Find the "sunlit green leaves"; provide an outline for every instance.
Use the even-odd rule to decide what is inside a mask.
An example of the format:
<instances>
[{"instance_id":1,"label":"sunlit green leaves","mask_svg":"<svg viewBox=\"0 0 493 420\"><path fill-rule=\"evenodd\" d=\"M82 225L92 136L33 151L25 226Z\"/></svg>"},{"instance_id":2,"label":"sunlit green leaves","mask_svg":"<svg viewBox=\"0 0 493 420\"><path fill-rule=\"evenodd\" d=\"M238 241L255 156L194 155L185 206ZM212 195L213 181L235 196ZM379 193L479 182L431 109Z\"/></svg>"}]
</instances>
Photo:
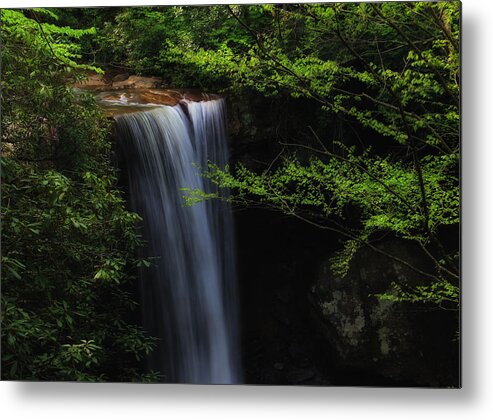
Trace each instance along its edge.
<instances>
[{"instance_id":1,"label":"sunlit green leaves","mask_svg":"<svg viewBox=\"0 0 493 420\"><path fill-rule=\"evenodd\" d=\"M287 158L275 170L258 174L240 165L234 172L213 166L204 175L220 186L233 192L225 198L235 204L248 206L257 203L292 216L299 217L324 229L334 229L342 234L346 239L342 248L332 259L332 268L336 274L343 277L347 274L353 257L358 249L366 245L376 233L391 233L396 236L424 244L430 241L430 235L438 235L439 227L458 224L459 218L459 185L455 175L457 156L428 156L421 161L425 192L427 196L428 218L423 214L421 189L412 163L407 165L399 162L393 162L391 158L376 158L369 155L358 156L348 148L348 154L342 159L336 156L322 160L314 158L304 164L293 156ZM358 209L359 219L358 227L349 228L345 210L349 207ZM437 302L441 295L431 296L425 295L425 288L417 294L427 302ZM441 278L443 268L448 262L439 261L437 278L441 284L449 280ZM441 293L437 285L431 283L429 293ZM194 200L205 199L199 194L195 193ZM403 299L411 298L397 294ZM457 297L453 293L449 298Z\"/></svg>"},{"instance_id":2,"label":"sunlit green leaves","mask_svg":"<svg viewBox=\"0 0 493 420\"><path fill-rule=\"evenodd\" d=\"M395 282L392 283L389 291L378 295L379 299L395 302L429 303L442 307L446 307L451 304L456 305L460 297L460 291L458 286L454 285L447 281L440 281L427 285L412 287L408 287Z\"/></svg>"},{"instance_id":3,"label":"sunlit green leaves","mask_svg":"<svg viewBox=\"0 0 493 420\"><path fill-rule=\"evenodd\" d=\"M57 16L52 10L35 8L25 13L22 11L5 9L1 10L2 30L5 34L21 42L31 44L31 47L41 52L43 50L52 54L54 59L52 66L64 65L73 68L90 70L101 72L99 68L92 66L76 63L80 56L80 45L74 41L79 39L85 35L95 35L95 28L83 29L73 29L69 27L61 27L47 22L43 22L42 18L57 20ZM44 90L49 89L45 85ZM28 13L32 17L27 17Z\"/></svg>"}]
</instances>

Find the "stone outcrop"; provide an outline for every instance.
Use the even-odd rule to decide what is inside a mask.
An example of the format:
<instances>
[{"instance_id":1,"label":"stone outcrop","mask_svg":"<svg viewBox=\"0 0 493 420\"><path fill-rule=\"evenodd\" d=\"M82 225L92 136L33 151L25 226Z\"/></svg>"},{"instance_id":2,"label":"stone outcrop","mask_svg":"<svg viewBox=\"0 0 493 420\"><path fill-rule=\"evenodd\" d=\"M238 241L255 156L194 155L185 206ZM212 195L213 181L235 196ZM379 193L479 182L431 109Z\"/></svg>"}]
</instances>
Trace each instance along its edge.
<instances>
[{"instance_id":1,"label":"stone outcrop","mask_svg":"<svg viewBox=\"0 0 493 420\"><path fill-rule=\"evenodd\" d=\"M113 104L117 104L125 106L138 105L175 105L184 100L199 101L215 99L219 98L219 95L202 94L202 93L190 90L153 89L135 88L137 89L119 90L108 90L98 93L97 98L98 102L104 107Z\"/></svg>"},{"instance_id":2,"label":"stone outcrop","mask_svg":"<svg viewBox=\"0 0 493 420\"><path fill-rule=\"evenodd\" d=\"M151 77L132 75L128 73L120 73L110 77L109 75L93 74L88 75L86 80L75 85L75 87L85 89L90 89L98 91L111 90L134 89L146 89L161 88L165 87L161 78L152 76Z\"/></svg>"},{"instance_id":3,"label":"stone outcrop","mask_svg":"<svg viewBox=\"0 0 493 420\"><path fill-rule=\"evenodd\" d=\"M133 88L142 89L149 89L163 87L162 80L157 77L148 77L138 76L132 75L125 79L121 80L117 80L113 79L112 84L112 89L129 89Z\"/></svg>"},{"instance_id":4,"label":"stone outcrop","mask_svg":"<svg viewBox=\"0 0 493 420\"><path fill-rule=\"evenodd\" d=\"M423 284L423 278L411 269L369 249L363 249L357 253L347 276L342 279L332 273L328 260L322 264L317 283L312 289L312 298L320 327L335 350L336 364L342 367L364 371L407 385L436 386L458 386L459 344L456 340L458 323L456 311L448 311L434 307L379 299L376 295L390 291L391 282L413 286ZM422 269L428 268L422 263L426 260L411 242L395 239L388 239L378 244L382 249Z\"/></svg>"},{"instance_id":5,"label":"stone outcrop","mask_svg":"<svg viewBox=\"0 0 493 420\"><path fill-rule=\"evenodd\" d=\"M163 105L173 106L178 104L182 104L187 101L205 101L219 98L219 95L211 94L207 94L197 90L191 89L169 89L163 87L162 79L158 77L147 77L132 75L126 73L122 73L114 76L94 74L88 76L86 80L74 86L76 88L94 93L97 101L109 117L117 114L141 111L143 105L148 107Z\"/></svg>"}]
</instances>

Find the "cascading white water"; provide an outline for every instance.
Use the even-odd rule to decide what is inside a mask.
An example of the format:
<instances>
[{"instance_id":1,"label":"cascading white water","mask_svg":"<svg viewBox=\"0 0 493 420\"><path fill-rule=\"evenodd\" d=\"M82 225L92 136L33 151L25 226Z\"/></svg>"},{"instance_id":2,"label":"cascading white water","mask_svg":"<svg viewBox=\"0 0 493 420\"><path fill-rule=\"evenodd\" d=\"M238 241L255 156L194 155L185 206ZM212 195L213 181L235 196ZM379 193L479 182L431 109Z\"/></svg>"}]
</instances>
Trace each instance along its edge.
<instances>
[{"instance_id":1,"label":"cascading white water","mask_svg":"<svg viewBox=\"0 0 493 420\"><path fill-rule=\"evenodd\" d=\"M158 348L149 358L149 367L165 373L167 382L230 384L241 382L239 349L233 221L230 206L223 201L212 200L189 207L184 204L182 188L198 189L213 193L216 186L200 176L198 167L204 168L208 160L222 166L228 162L224 101L220 99L200 102L184 102L176 106L163 106L152 110L116 116L118 137L124 153L129 182L129 193L133 209L143 217L143 236L146 241L145 255L158 257L150 268L140 271L140 301L145 329L161 339Z\"/></svg>"}]
</instances>

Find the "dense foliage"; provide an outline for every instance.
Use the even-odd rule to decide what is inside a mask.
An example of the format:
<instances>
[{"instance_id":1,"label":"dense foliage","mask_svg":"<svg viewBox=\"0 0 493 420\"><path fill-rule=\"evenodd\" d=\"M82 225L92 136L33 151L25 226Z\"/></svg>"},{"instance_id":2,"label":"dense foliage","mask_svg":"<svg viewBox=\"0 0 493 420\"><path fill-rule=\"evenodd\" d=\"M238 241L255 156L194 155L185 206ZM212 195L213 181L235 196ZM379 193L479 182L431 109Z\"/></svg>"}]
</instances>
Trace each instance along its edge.
<instances>
[{"instance_id":1,"label":"dense foliage","mask_svg":"<svg viewBox=\"0 0 493 420\"><path fill-rule=\"evenodd\" d=\"M153 380L154 376L140 373L138 360L152 349L153 343L128 317L136 305L130 293L133 277L129 275L133 267L142 262L135 259L135 250L141 241L133 228L138 216L126 210L122 196L115 186L116 176L110 165L110 145L107 134L107 124L91 97L76 95L70 86L86 66L76 64L79 49L78 40L93 33L95 29L77 30L55 25L56 15L50 11L38 9L26 12L2 10L2 306L2 379L114 381L127 380Z\"/></svg>"},{"instance_id":2,"label":"dense foliage","mask_svg":"<svg viewBox=\"0 0 493 420\"><path fill-rule=\"evenodd\" d=\"M334 272L345 276L355 252L362 246L368 246L376 252L384 253L374 242L383 234L391 234L418 244L431 268L426 270L412 265L391 254L385 256L411 268L423 277L424 285L414 289L395 283L393 292L380 296L389 299L428 302L448 307L459 302L458 236L450 235L458 227L459 219L459 4L455 2L419 3L273 5L227 8L231 17L243 31L243 37L227 35L219 47L184 48L178 44L173 51L184 61L195 65L198 70L229 81L232 90L252 89L271 97L283 95L311 100L327 113L327 118L335 116L352 127L355 141L327 136L322 129L307 127L279 142L287 151L261 173L255 173L241 166L230 172L215 168L208 175L215 182L234 191L231 200L243 204L262 204L320 227L338 232L345 238L341 251L334 259ZM294 150L302 150L304 159L296 159Z\"/></svg>"}]
</instances>

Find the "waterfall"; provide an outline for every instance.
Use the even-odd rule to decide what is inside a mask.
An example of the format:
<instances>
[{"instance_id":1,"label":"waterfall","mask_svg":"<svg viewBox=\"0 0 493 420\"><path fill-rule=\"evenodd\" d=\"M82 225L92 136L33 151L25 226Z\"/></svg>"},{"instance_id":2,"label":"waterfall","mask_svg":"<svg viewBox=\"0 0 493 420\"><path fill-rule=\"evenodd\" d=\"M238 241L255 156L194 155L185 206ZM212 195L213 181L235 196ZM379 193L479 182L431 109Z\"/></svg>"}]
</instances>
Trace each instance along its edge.
<instances>
[{"instance_id":1,"label":"waterfall","mask_svg":"<svg viewBox=\"0 0 493 420\"><path fill-rule=\"evenodd\" d=\"M176 106L163 106L148 111L123 114L116 117L117 134L124 156L128 178L131 207L143 218L142 234L146 242L144 255L154 257L151 268L140 269L139 278L143 326L150 334L159 338L158 348L149 358L149 367L164 373L166 382L229 384L241 382L240 367L233 222L230 206L221 200L209 200L190 207L184 204L182 188L199 189L209 193L216 191L214 184L200 176L199 169L211 161L218 165L225 165L228 160L224 101L220 99L200 102L184 101Z\"/></svg>"}]
</instances>

